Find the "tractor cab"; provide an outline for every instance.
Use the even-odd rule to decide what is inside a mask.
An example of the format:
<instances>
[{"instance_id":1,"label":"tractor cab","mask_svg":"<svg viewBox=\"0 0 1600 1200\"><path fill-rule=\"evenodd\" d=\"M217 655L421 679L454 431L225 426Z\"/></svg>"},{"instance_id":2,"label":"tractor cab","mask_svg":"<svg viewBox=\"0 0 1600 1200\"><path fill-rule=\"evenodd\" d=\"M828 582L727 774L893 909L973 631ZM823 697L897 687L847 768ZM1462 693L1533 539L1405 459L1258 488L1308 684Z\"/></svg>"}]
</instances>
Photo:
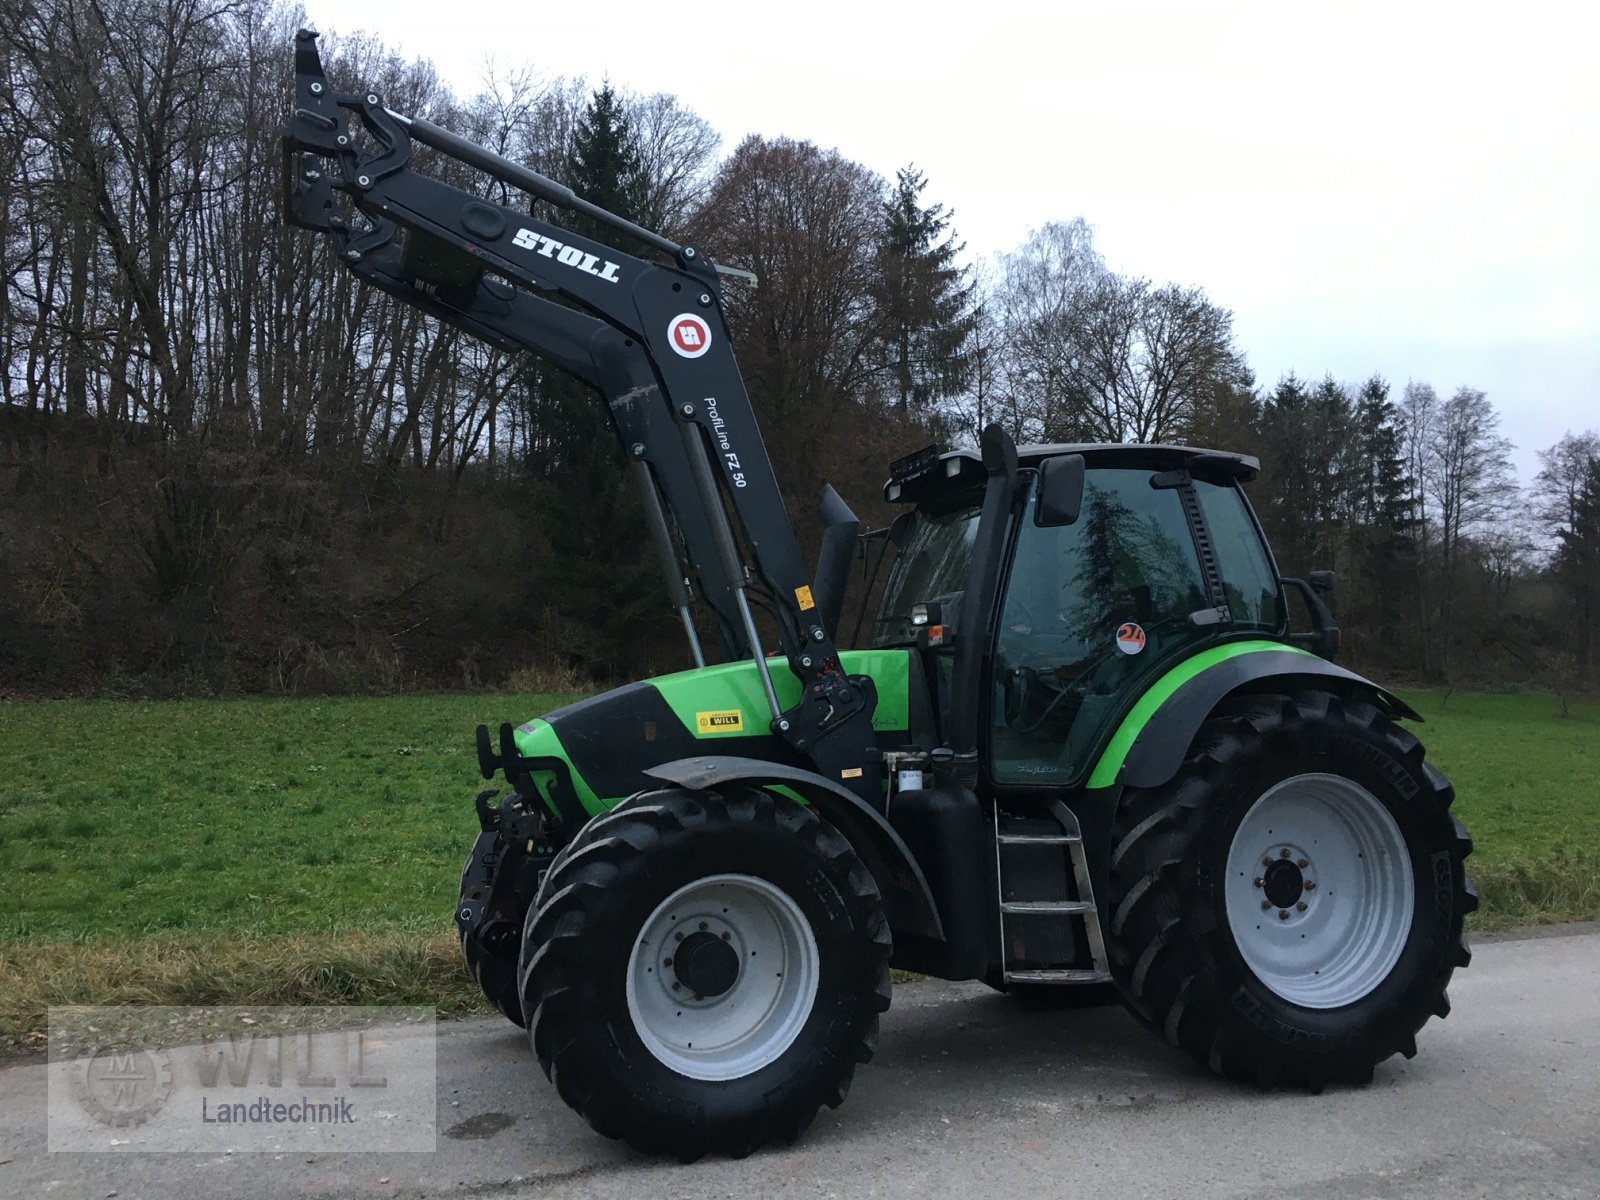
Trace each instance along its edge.
<instances>
[{"instance_id":1,"label":"tractor cab","mask_svg":"<svg viewBox=\"0 0 1600 1200\"><path fill-rule=\"evenodd\" d=\"M984 703L977 716L986 771L997 784L1083 784L1117 725L1150 683L1206 646L1286 635L1285 590L1241 485L1258 474L1258 462L1251 457L1180 446L1034 445L1019 449L1017 495L1001 529L1001 568L991 613L963 602L974 545L978 544L986 473L978 451L962 450L901 460L885 490L887 500L915 505L894 530L899 549L880 602L871 640L874 648L914 647L921 652L939 713L948 712L956 643L965 638L983 641Z\"/></svg>"}]
</instances>

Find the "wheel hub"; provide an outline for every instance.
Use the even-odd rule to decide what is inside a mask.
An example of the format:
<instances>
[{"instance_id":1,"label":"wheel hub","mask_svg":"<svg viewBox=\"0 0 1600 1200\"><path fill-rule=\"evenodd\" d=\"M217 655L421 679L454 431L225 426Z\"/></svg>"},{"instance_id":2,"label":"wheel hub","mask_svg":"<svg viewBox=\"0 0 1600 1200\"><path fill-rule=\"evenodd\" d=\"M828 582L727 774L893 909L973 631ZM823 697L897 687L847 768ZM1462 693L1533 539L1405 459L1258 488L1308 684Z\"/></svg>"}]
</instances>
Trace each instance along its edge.
<instances>
[{"instance_id":1,"label":"wheel hub","mask_svg":"<svg viewBox=\"0 0 1600 1200\"><path fill-rule=\"evenodd\" d=\"M724 874L700 878L666 897L643 922L627 967L627 1004L636 1034L658 1061L681 1075L700 1080L732 1080L753 1073L780 1057L801 1033L815 1003L820 973L816 940L801 909L786 892L759 876Z\"/></svg>"},{"instance_id":2,"label":"wheel hub","mask_svg":"<svg viewBox=\"0 0 1600 1200\"><path fill-rule=\"evenodd\" d=\"M1262 857L1262 868L1254 883L1263 896L1261 907L1264 912L1276 908L1278 919L1287 921L1307 912L1318 891L1314 865L1307 851L1297 846L1273 844Z\"/></svg>"},{"instance_id":3,"label":"wheel hub","mask_svg":"<svg viewBox=\"0 0 1600 1200\"><path fill-rule=\"evenodd\" d=\"M1228 852L1224 900L1230 932L1242 958L1263 985L1285 1000L1310 1009L1336 1008L1364 997L1388 977L1409 937L1414 913L1413 873L1405 841L1393 816L1373 794L1346 776L1309 772L1270 787L1242 818Z\"/></svg>"},{"instance_id":4,"label":"wheel hub","mask_svg":"<svg viewBox=\"0 0 1600 1200\"><path fill-rule=\"evenodd\" d=\"M721 996L732 988L738 976L740 964L739 954L729 945L728 934L719 935L697 930L686 937L672 957L672 968L679 983L693 993L696 998Z\"/></svg>"}]
</instances>

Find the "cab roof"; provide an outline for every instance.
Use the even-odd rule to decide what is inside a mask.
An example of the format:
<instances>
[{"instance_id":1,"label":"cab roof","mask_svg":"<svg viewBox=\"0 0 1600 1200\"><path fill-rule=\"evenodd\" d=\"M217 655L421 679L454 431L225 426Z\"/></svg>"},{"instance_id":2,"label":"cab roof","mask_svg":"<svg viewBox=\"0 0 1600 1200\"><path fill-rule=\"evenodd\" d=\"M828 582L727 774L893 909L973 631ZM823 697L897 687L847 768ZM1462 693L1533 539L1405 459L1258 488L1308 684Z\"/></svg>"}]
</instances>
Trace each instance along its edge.
<instances>
[{"instance_id":1,"label":"cab roof","mask_svg":"<svg viewBox=\"0 0 1600 1200\"><path fill-rule=\"evenodd\" d=\"M1145 467L1158 471L1184 468L1212 478L1247 482L1259 475L1260 463L1256 457L1235 452L1180 445L1125 443L1053 443L1018 446L1017 451L1020 468L1035 468L1046 459L1072 454L1083 454L1088 468ZM891 502L920 503L931 498L953 495L981 485L986 477L979 450L975 447L939 452L932 446L891 463L891 476L885 487L885 498Z\"/></svg>"}]
</instances>

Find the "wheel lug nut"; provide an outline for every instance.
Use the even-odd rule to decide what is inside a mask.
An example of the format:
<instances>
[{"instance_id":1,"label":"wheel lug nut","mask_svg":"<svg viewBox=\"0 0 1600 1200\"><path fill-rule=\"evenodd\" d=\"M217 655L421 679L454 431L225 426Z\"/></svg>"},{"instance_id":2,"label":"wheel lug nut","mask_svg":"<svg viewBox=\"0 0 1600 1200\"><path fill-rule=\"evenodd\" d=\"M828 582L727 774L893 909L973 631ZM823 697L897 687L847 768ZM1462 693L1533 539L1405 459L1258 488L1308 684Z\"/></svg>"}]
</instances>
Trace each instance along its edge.
<instances>
[{"instance_id":1,"label":"wheel lug nut","mask_svg":"<svg viewBox=\"0 0 1600 1200\"><path fill-rule=\"evenodd\" d=\"M1254 886L1261 889L1264 885L1264 879L1260 877L1256 877L1254 880Z\"/></svg>"},{"instance_id":2,"label":"wheel lug nut","mask_svg":"<svg viewBox=\"0 0 1600 1200\"><path fill-rule=\"evenodd\" d=\"M1272 866L1274 860L1269 856L1263 858L1263 866L1268 867Z\"/></svg>"},{"instance_id":3,"label":"wheel lug nut","mask_svg":"<svg viewBox=\"0 0 1600 1200\"><path fill-rule=\"evenodd\" d=\"M684 936L681 932L674 933L674 940L680 942L684 940Z\"/></svg>"},{"instance_id":4,"label":"wheel lug nut","mask_svg":"<svg viewBox=\"0 0 1600 1200\"><path fill-rule=\"evenodd\" d=\"M673 958L669 956L663 960L663 967L671 967L673 963Z\"/></svg>"},{"instance_id":5,"label":"wheel lug nut","mask_svg":"<svg viewBox=\"0 0 1600 1200\"><path fill-rule=\"evenodd\" d=\"M697 928L701 931L705 931L708 930L708 923L704 921L700 921Z\"/></svg>"},{"instance_id":6,"label":"wheel lug nut","mask_svg":"<svg viewBox=\"0 0 1600 1200\"><path fill-rule=\"evenodd\" d=\"M1281 920L1289 920L1291 913L1286 909L1280 909L1278 915Z\"/></svg>"},{"instance_id":7,"label":"wheel lug nut","mask_svg":"<svg viewBox=\"0 0 1600 1200\"><path fill-rule=\"evenodd\" d=\"M722 941L727 942L731 940L731 935L727 932L723 932L720 936Z\"/></svg>"},{"instance_id":8,"label":"wheel lug nut","mask_svg":"<svg viewBox=\"0 0 1600 1200\"><path fill-rule=\"evenodd\" d=\"M1303 885L1304 890L1309 892L1315 890L1317 886L1315 880L1306 880Z\"/></svg>"},{"instance_id":9,"label":"wheel lug nut","mask_svg":"<svg viewBox=\"0 0 1600 1200\"><path fill-rule=\"evenodd\" d=\"M1279 859L1289 859L1292 855L1290 850L1286 847L1279 850Z\"/></svg>"},{"instance_id":10,"label":"wheel lug nut","mask_svg":"<svg viewBox=\"0 0 1600 1200\"><path fill-rule=\"evenodd\" d=\"M681 984L678 982L673 982L671 985L671 989L674 991L679 991L681 988Z\"/></svg>"},{"instance_id":11,"label":"wheel lug nut","mask_svg":"<svg viewBox=\"0 0 1600 1200\"><path fill-rule=\"evenodd\" d=\"M1309 859L1301 858L1297 860L1297 866L1302 870L1306 869L1309 865Z\"/></svg>"},{"instance_id":12,"label":"wheel lug nut","mask_svg":"<svg viewBox=\"0 0 1600 1200\"><path fill-rule=\"evenodd\" d=\"M1263 899L1261 902L1261 907L1263 911L1270 909L1273 905L1269 899Z\"/></svg>"},{"instance_id":13,"label":"wheel lug nut","mask_svg":"<svg viewBox=\"0 0 1600 1200\"><path fill-rule=\"evenodd\" d=\"M1303 912L1307 910L1308 904L1302 900L1301 901L1297 901L1296 906L1297 911Z\"/></svg>"}]
</instances>

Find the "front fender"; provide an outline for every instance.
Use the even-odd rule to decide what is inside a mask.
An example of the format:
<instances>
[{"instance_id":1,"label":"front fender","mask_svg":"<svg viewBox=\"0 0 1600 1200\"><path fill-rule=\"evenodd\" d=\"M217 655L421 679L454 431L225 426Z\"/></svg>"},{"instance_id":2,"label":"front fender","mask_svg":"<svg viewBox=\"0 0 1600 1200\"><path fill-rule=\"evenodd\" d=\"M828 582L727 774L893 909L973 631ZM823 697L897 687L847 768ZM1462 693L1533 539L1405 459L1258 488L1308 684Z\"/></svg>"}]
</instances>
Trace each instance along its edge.
<instances>
[{"instance_id":1,"label":"front fender","mask_svg":"<svg viewBox=\"0 0 1600 1200\"><path fill-rule=\"evenodd\" d=\"M1226 696L1245 687L1271 681L1285 690L1310 684L1374 704L1387 715L1422 721L1422 717L1401 699L1358 674L1309 653L1273 642L1247 646L1236 644L1203 653L1171 670L1149 688L1120 726L1089 779L1090 788L1120 785L1143 788L1162 785L1175 776L1203 722Z\"/></svg>"},{"instance_id":2,"label":"front fender","mask_svg":"<svg viewBox=\"0 0 1600 1200\"><path fill-rule=\"evenodd\" d=\"M898 833L888 823L885 818L850 791L816 773L763 760L740 757L697 757L675 761L646 769L646 776L692 790L714 789L721 784L737 782L763 787L775 785L793 789L842 833L873 874L883 895L886 915L891 929L943 941L944 933L932 894L921 868Z\"/></svg>"}]
</instances>

